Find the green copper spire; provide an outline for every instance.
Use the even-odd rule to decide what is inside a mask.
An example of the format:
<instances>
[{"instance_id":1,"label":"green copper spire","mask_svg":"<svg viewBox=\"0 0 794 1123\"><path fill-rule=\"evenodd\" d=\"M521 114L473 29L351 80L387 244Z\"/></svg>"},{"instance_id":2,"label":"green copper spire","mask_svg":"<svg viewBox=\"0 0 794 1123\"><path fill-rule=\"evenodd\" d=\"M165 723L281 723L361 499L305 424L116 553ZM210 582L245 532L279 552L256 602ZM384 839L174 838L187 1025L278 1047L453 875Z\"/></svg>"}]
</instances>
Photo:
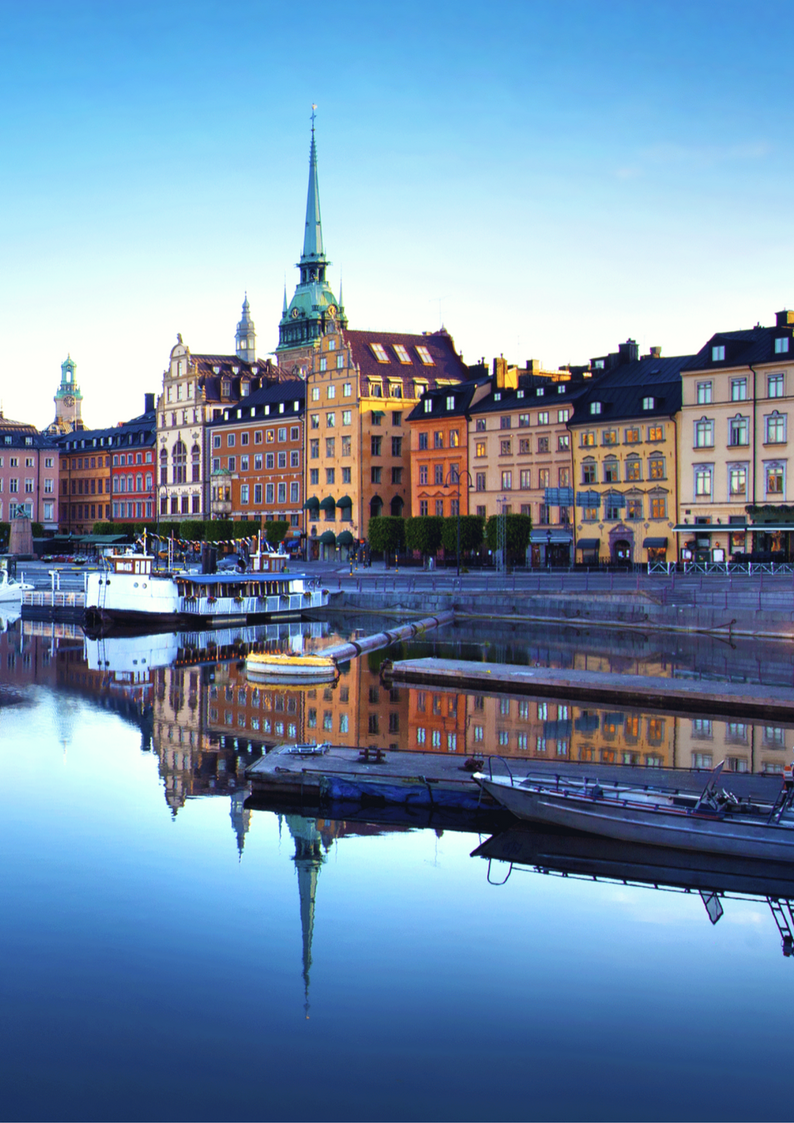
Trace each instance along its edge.
<instances>
[{"instance_id":1,"label":"green copper spire","mask_svg":"<svg viewBox=\"0 0 794 1123\"><path fill-rule=\"evenodd\" d=\"M321 219L315 131L316 105L312 105L311 118L310 164L303 249L299 263L300 279L290 304L284 307L280 323L278 353L314 345L328 330L335 330L337 325L347 327L347 320L327 280L328 261L324 250Z\"/></svg>"},{"instance_id":2,"label":"green copper spire","mask_svg":"<svg viewBox=\"0 0 794 1123\"><path fill-rule=\"evenodd\" d=\"M326 263L323 247L322 228L321 221L315 133L316 105L312 105L311 124L310 165L304 243L301 263L321 262Z\"/></svg>"}]
</instances>

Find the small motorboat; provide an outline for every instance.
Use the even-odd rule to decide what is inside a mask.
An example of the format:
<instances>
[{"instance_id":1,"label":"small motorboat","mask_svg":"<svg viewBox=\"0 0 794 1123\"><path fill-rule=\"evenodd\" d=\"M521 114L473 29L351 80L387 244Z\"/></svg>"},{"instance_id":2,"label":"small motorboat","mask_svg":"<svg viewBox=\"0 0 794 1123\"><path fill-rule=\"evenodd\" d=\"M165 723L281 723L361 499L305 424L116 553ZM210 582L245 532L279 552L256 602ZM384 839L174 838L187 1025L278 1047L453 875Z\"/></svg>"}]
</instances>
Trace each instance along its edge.
<instances>
[{"instance_id":1,"label":"small motorboat","mask_svg":"<svg viewBox=\"0 0 794 1123\"><path fill-rule=\"evenodd\" d=\"M790 814L794 797L794 784L784 784L774 804L752 803L715 786L724 766L724 761L714 769L701 795L695 798L670 789L621 787L613 792L596 782L576 786L537 780L516 781L512 778L474 773L474 778L485 791L520 819L607 837L626 842L781 862L794 862L794 817Z\"/></svg>"},{"instance_id":2,"label":"small motorboat","mask_svg":"<svg viewBox=\"0 0 794 1123\"><path fill-rule=\"evenodd\" d=\"M12 602L16 601L20 602L24 593L34 590L34 585L29 583L16 581L9 576L7 567L4 563L0 563L0 602Z\"/></svg>"},{"instance_id":3,"label":"small motorboat","mask_svg":"<svg viewBox=\"0 0 794 1123\"><path fill-rule=\"evenodd\" d=\"M246 673L250 679L258 681L281 682L300 682L313 683L334 681L339 673L335 660L330 657L319 654L253 653L246 658Z\"/></svg>"}]
</instances>

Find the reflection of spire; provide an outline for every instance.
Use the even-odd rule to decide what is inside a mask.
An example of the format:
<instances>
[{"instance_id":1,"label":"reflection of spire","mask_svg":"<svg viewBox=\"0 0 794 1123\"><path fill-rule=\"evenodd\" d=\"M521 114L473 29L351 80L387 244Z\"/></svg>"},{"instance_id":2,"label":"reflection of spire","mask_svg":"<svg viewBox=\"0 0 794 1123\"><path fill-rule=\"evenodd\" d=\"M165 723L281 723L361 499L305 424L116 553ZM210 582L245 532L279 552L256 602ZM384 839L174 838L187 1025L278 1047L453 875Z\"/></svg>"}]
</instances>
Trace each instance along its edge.
<instances>
[{"instance_id":1,"label":"reflection of spire","mask_svg":"<svg viewBox=\"0 0 794 1123\"><path fill-rule=\"evenodd\" d=\"M312 942L315 912L315 902L318 872L325 859L322 850L321 837L317 829L315 820L289 814L285 820L297 847L293 859L297 870L299 891L302 939L302 954L304 989L305 1000L304 1004L305 1016L309 1019L309 992Z\"/></svg>"},{"instance_id":2,"label":"reflection of spire","mask_svg":"<svg viewBox=\"0 0 794 1123\"><path fill-rule=\"evenodd\" d=\"M245 801L249 793L248 788L242 788L234 791L231 796L230 816L237 841L238 853L241 859L244 846L246 833L249 828L251 811L245 808Z\"/></svg>"}]
</instances>

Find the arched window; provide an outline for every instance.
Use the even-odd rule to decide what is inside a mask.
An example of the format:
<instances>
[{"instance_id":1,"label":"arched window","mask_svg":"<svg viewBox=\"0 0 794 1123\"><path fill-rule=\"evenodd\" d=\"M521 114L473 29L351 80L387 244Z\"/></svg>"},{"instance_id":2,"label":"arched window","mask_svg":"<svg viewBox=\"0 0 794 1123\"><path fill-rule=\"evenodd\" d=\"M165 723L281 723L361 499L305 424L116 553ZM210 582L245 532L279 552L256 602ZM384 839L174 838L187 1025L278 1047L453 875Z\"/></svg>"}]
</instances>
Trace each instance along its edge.
<instances>
[{"instance_id":1,"label":"arched window","mask_svg":"<svg viewBox=\"0 0 794 1123\"><path fill-rule=\"evenodd\" d=\"M396 496L392 498L390 505L391 515L394 517L401 517L403 512L404 502L400 496Z\"/></svg>"},{"instance_id":2,"label":"arched window","mask_svg":"<svg viewBox=\"0 0 794 1123\"><path fill-rule=\"evenodd\" d=\"M199 445L194 444L191 451L192 475L192 482L200 482L200 461L201 457Z\"/></svg>"},{"instance_id":3,"label":"arched window","mask_svg":"<svg viewBox=\"0 0 794 1123\"><path fill-rule=\"evenodd\" d=\"M376 495L370 500L370 517L376 517L382 515L383 503L381 498Z\"/></svg>"},{"instance_id":4,"label":"arched window","mask_svg":"<svg viewBox=\"0 0 794 1123\"><path fill-rule=\"evenodd\" d=\"M177 485L186 482L186 470L187 452L186 447L182 441L178 440L174 445L172 453L173 481Z\"/></svg>"},{"instance_id":5,"label":"arched window","mask_svg":"<svg viewBox=\"0 0 794 1123\"><path fill-rule=\"evenodd\" d=\"M146 473L146 491L150 493L153 489L153 477L151 473Z\"/></svg>"},{"instance_id":6,"label":"arched window","mask_svg":"<svg viewBox=\"0 0 794 1123\"><path fill-rule=\"evenodd\" d=\"M160 453L160 485L167 485L168 481L168 455L166 450L162 449Z\"/></svg>"}]
</instances>

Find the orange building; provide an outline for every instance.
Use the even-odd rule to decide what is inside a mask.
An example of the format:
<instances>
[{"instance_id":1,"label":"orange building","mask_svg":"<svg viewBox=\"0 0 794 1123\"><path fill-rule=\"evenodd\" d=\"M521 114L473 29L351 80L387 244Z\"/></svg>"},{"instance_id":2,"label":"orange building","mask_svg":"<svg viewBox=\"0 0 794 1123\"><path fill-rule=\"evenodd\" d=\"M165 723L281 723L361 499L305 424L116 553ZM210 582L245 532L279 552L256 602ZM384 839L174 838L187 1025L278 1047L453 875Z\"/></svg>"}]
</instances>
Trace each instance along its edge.
<instances>
[{"instance_id":1,"label":"orange building","mask_svg":"<svg viewBox=\"0 0 794 1123\"><path fill-rule=\"evenodd\" d=\"M451 516L468 514L469 468L467 430L469 409L490 393L490 381L472 381L430 389L408 416L411 444L411 514L416 515Z\"/></svg>"}]
</instances>

